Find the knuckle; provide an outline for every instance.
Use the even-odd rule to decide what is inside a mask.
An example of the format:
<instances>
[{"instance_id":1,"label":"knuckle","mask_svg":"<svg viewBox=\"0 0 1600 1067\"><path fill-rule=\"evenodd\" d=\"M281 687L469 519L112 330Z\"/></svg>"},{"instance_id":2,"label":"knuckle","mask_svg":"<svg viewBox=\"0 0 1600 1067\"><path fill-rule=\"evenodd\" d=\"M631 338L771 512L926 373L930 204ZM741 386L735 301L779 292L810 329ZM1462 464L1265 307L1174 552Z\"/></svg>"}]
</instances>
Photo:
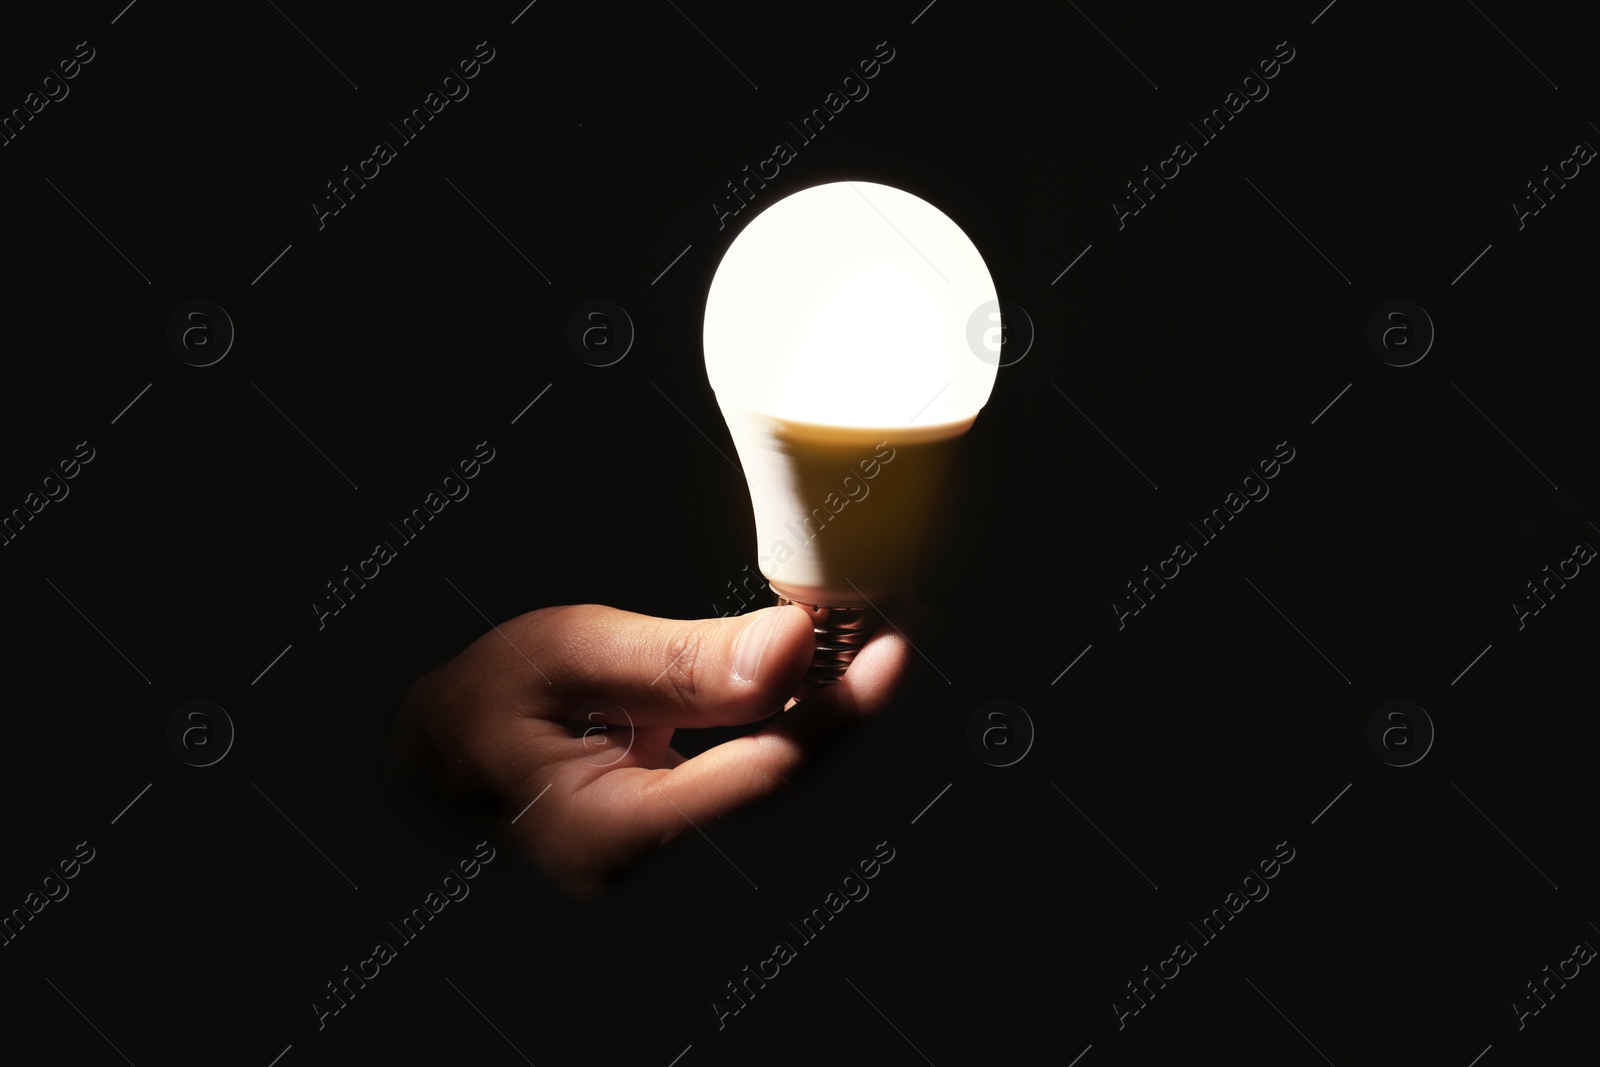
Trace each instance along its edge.
<instances>
[{"instance_id":1,"label":"knuckle","mask_svg":"<svg viewBox=\"0 0 1600 1067\"><path fill-rule=\"evenodd\" d=\"M583 665L605 657L607 625L603 610L594 605L576 604L542 608L519 617L507 628L507 640L496 640L504 654L531 665L539 672L539 676L565 691L582 690L586 674Z\"/></svg>"},{"instance_id":2,"label":"knuckle","mask_svg":"<svg viewBox=\"0 0 1600 1067\"><path fill-rule=\"evenodd\" d=\"M536 646L560 641L564 637L583 633L593 622L587 605L560 605L541 608L517 617L504 626L507 629Z\"/></svg>"},{"instance_id":3,"label":"knuckle","mask_svg":"<svg viewBox=\"0 0 1600 1067\"><path fill-rule=\"evenodd\" d=\"M682 628L671 632L664 643L664 655L662 671L655 684L670 685L677 695L686 700L696 696L699 686L700 660L704 645L704 637L698 629Z\"/></svg>"},{"instance_id":4,"label":"knuckle","mask_svg":"<svg viewBox=\"0 0 1600 1067\"><path fill-rule=\"evenodd\" d=\"M753 780L754 790L757 795L767 795L787 789L800 768L791 744L786 740L770 734L759 732L756 736L760 758L749 761L749 773Z\"/></svg>"}]
</instances>

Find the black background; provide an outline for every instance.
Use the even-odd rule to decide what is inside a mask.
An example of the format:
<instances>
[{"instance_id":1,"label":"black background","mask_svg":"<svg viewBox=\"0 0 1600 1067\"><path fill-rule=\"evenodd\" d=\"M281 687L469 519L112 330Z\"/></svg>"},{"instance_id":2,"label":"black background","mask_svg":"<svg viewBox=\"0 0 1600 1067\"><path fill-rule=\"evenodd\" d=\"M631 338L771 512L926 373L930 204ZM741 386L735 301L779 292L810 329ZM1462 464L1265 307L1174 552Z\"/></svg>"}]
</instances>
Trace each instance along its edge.
<instances>
[{"instance_id":1,"label":"black background","mask_svg":"<svg viewBox=\"0 0 1600 1067\"><path fill-rule=\"evenodd\" d=\"M1588 167L1518 229L1522 184L1599 138L1589 39L1565 12L1440 3L1418 12L1365 2L1210 6L965 4L659 4L213 5L145 0L8 9L0 39L0 109L10 110L84 39L96 56L0 153L5 310L2 509L14 508L85 439L96 458L0 552L6 614L2 909L12 909L82 840L96 857L0 954L7 1062L295 1064L372 1062L595 1063L1146 1063L1173 1056L1279 1063L1540 1063L1591 1046L1599 980L1585 970L1519 1030L1512 1001L1600 929L1592 832L1597 579L1586 569L1520 631L1510 598L1600 532L1592 429L1595 191ZM900 700L777 800L686 836L605 898L568 902L508 852L322 1030L308 1005L470 852L476 839L385 792L376 759L404 688L499 620L545 605L594 601L667 617L705 617L754 555L754 525L699 347L705 294L722 253L756 209L804 186L849 178L895 184L943 208L981 248L1001 295L1030 312L1038 336L975 425L920 588L949 621ZM884 840L897 852L871 889L722 1030L707 1004ZM320 631L310 601L485 439L497 458L416 542ZM1121 630L1110 602L1285 440L1296 457L1224 533ZM320 230L311 202L483 40L495 51L469 89ZM713 202L885 40L895 58L747 210L719 229ZM1111 202L1286 40L1295 58L1122 229ZM570 312L597 297L626 307L638 337L621 363L590 367L564 341ZM238 733L221 763L187 767L167 745L167 718L191 698L223 705ZM1390 367L1366 343L1368 315L1394 298L1425 307L1438 337L1420 364ZM225 360L196 369L166 344L173 309L199 298L225 307L238 334ZM1372 710L1395 698L1426 708L1437 737L1420 763L1388 767L1365 740ZM967 743L968 717L994 698L1024 707L1037 736L1015 766L989 767ZM1213 945L1189 931L1283 841L1295 857ZM1199 956L1120 1030L1112 1002L1183 939Z\"/></svg>"}]
</instances>

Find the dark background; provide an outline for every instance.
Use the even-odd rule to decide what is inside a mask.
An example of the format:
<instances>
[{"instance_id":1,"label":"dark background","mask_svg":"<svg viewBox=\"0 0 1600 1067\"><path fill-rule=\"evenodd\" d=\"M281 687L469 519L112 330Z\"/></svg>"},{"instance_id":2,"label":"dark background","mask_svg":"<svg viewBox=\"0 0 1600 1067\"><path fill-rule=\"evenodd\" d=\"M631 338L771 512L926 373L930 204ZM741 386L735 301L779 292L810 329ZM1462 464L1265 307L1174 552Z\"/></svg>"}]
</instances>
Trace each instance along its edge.
<instances>
[{"instance_id":1,"label":"dark background","mask_svg":"<svg viewBox=\"0 0 1600 1067\"><path fill-rule=\"evenodd\" d=\"M1175 1056L1271 1063L1544 1063L1591 1048L1600 981L1586 969L1519 1030L1512 1002L1596 928L1594 657L1600 579L1587 568L1520 631L1509 600L1599 532L1593 430L1596 179L1587 167L1520 230L1511 205L1541 170L1599 142L1590 39L1564 12L1440 3L1418 13L1368 2L1207 6L970 4L694 4L234 5L117 1L12 7L0 33L0 110L15 107L84 39L96 56L0 153L5 312L0 510L16 507L84 440L96 458L0 552L6 616L0 909L10 911L82 840L96 857L0 954L7 1062L295 1064L373 1062L594 1063L1147 1063ZM982 249L1001 296L1030 312L1037 336L977 420L920 588L950 622L895 708L862 729L780 799L688 835L599 901L568 902L506 851L323 1030L308 1006L481 837L412 809L381 786L376 757L404 688L498 621L545 605L591 601L674 618L706 617L754 554L753 523L730 443L704 374L700 341L705 294L723 251L758 208L806 186L850 177L898 185L943 208ZM897 851L871 889L721 1031L707 1004L884 840ZM486 439L497 457L419 538L320 631L310 602ZM1296 451L1270 489L1120 630L1112 601L1282 441ZM723 230L711 203L884 40L895 59ZM638 334L621 363L589 366L565 342L568 315L591 298L624 306ZM1438 337L1421 363L1390 366L1366 342L1368 315L1395 298L1426 308ZM173 310L196 298L224 307L237 335L221 363L193 368L166 343ZM223 761L193 768L167 742L173 709L196 698L223 706L237 734ZM1435 739L1420 763L1388 766L1366 741L1373 710L1397 698L1425 708ZM411 145L387 131L483 40L495 58ZM1213 945L1189 931L1283 841L1295 857ZM1188 130L1285 40L1295 57L1209 146ZM322 230L310 203L381 138L399 154ZM1199 156L1119 230L1111 201L1182 138ZM1183 939L1199 956L1120 1030L1113 1001ZM990 699L1017 705L1004 731L1021 762L991 767L968 741L969 718Z\"/></svg>"}]
</instances>

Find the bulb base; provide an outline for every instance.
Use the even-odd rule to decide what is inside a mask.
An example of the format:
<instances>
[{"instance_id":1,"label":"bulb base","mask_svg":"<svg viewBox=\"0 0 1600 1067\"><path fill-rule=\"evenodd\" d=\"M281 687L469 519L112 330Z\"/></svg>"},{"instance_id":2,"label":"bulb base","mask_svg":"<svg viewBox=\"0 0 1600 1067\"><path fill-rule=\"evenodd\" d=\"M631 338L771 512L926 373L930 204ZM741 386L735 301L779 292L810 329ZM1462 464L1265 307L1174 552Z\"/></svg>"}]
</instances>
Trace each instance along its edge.
<instances>
[{"instance_id":1,"label":"bulb base","mask_svg":"<svg viewBox=\"0 0 1600 1067\"><path fill-rule=\"evenodd\" d=\"M778 606L794 604L806 610L812 620L816 645L813 661L794 695L801 699L841 680L856 654L882 623L882 616L870 608L823 606L797 601L778 593L775 598Z\"/></svg>"}]
</instances>

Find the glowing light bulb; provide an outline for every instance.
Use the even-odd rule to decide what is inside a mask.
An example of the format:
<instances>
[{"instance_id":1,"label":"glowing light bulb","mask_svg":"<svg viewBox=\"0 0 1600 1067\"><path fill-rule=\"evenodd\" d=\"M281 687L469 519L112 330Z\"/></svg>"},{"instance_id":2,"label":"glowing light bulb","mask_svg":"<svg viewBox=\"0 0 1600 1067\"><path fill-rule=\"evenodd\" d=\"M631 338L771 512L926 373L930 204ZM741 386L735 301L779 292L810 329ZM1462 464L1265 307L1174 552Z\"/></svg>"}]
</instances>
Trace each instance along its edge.
<instances>
[{"instance_id":1,"label":"glowing light bulb","mask_svg":"<svg viewBox=\"0 0 1600 1067\"><path fill-rule=\"evenodd\" d=\"M782 601L811 610L819 648L805 688L836 682L912 573L921 535L959 440L990 396L999 361L968 344L968 324L976 308L997 301L992 279L978 250L954 222L931 204L900 189L869 182L839 182L812 187L779 200L749 222L722 259L709 290L703 331L707 371L746 474L756 523L759 568Z\"/></svg>"}]
</instances>

